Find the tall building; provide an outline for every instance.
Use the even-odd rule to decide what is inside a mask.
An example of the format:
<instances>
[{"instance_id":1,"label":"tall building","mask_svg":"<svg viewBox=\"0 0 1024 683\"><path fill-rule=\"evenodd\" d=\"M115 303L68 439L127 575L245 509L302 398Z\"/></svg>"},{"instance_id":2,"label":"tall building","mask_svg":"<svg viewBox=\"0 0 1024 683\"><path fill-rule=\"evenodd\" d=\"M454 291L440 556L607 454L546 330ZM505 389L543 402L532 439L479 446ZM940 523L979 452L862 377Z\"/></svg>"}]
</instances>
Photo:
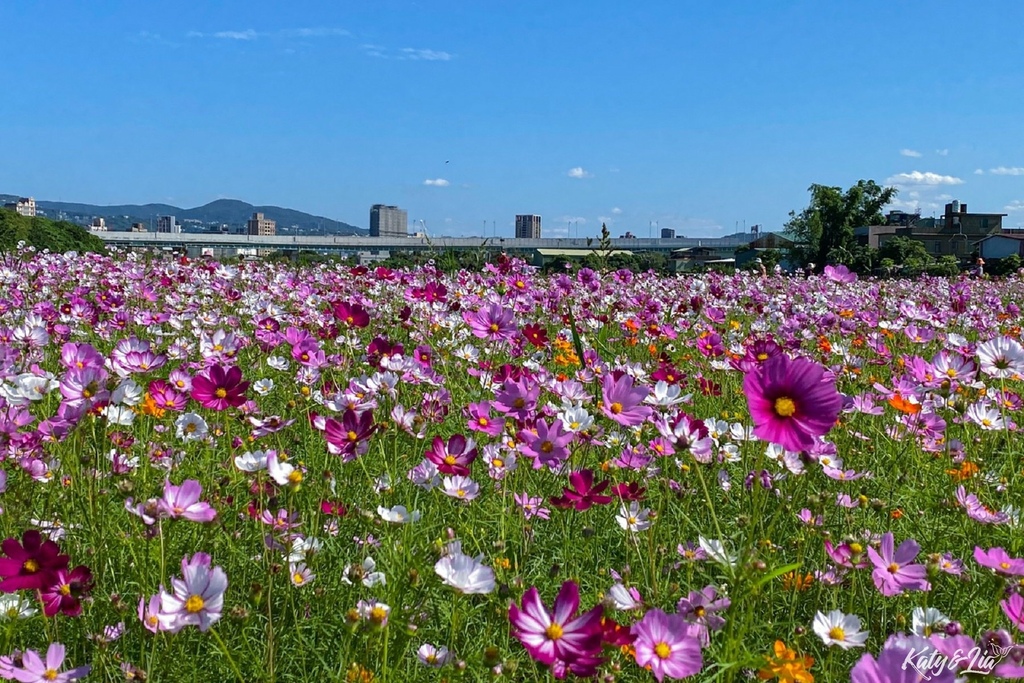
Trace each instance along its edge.
<instances>
[{"instance_id":1,"label":"tall building","mask_svg":"<svg viewBox=\"0 0 1024 683\"><path fill-rule=\"evenodd\" d=\"M515 226L515 238L530 238L537 239L541 237L541 215L516 215Z\"/></svg>"},{"instance_id":2,"label":"tall building","mask_svg":"<svg viewBox=\"0 0 1024 683\"><path fill-rule=\"evenodd\" d=\"M406 211L394 206L376 204L371 207L370 214L370 237L408 237L408 220Z\"/></svg>"},{"instance_id":3,"label":"tall building","mask_svg":"<svg viewBox=\"0 0 1024 683\"><path fill-rule=\"evenodd\" d=\"M179 234L181 231L180 226L176 221L175 216L159 216L157 222L157 233L166 233Z\"/></svg>"},{"instance_id":4,"label":"tall building","mask_svg":"<svg viewBox=\"0 0 1024 683\"><path fill-rule=\"evenodd\" d=\"M137 232L141 233L148 232L148 230L145 224L140 222L135 222L131 224L130 232Z\"/></svg>"},{"instance_id":5,"label":"tall building","mask_svg":"<svg viewBox=\"0 0 1024 683\"><path fill-rule=\"evenodd\" d=\"M91 229L94 231L107 231L108 229L106 225L104 217L95 217L92 221Z\"/></svg>"},{"instance_id":6,"label":"tall building","mask_svg":"<svg viewBox=\"0 0 1024 683\"><path fill-rule=\"evenodd\" d=\"M252 217L247 222L247 232L250 235L265 236L272 236L276 235L276 221L265 218L263 213L253 213Z\"/></svg>"},{"instance_id":7,"label":"tall building","mask_svg":"<svg viewBox=\"0 0 1024 683\"><path fill-rule=\"evenodd\" d=\"M674 239L676 236L675 229L669 228L661 228L661 239Z\"/></svg>"},{"instance_id":8,"label":"tall building","mask_svg":"<svg viewBox=\"0 0 1024 683\"><path fill-rule=\"evenodd\" d=\"M30 217L34 217L38 214L35 199L30 197L28 198L20 198L15 202L8 203L4 205L4 208L12 210L23 216Z\"/></svg>"}]
</instances>

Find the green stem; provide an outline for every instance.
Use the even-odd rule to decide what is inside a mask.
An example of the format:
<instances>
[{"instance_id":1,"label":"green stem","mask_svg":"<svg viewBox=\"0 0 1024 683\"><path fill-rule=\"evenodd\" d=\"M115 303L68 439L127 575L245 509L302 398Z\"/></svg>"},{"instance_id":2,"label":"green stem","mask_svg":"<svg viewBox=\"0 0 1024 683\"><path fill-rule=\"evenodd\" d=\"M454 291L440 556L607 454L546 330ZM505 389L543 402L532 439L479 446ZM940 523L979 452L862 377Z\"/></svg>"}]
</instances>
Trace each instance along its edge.
<instances>
[{"instance_id":1,"label":"green stem","mask_svg":"<svg viewBox=\"0 0 1024 683\"><path fill-rule=\"evenodd\" d=\"M211 628L210 632L213 636L221 650L227 659L231 667L240 683L245 683L245 679L243 678L239 669L224 641L215 629Z\"/></svg>"}]
</instances>

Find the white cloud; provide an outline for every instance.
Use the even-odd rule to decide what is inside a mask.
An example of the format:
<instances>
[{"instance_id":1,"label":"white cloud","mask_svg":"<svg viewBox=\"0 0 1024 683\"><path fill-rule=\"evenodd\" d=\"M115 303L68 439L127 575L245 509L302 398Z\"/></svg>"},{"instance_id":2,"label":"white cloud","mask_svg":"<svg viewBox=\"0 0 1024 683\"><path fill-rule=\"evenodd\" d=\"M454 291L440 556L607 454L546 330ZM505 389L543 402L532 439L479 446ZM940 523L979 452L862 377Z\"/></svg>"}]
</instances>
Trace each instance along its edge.
<instances>
[{"instance_id":1,"label":"white cloud","mask_svg":"<svg viewBox=\"0 0 1024 683\"><path fill-rule=\"evenodd\" d=\"M973 173L976 175L984 175L984 173L985 173L983 169L977 168Z\"/></svg>"},{"instance_id":2,"label":"white cloud","mask_svg":"<svg viewBox=\"0 0 1024 683\"><path fill-rule=\"evenodd\" d=\"M900 150L900 155L908 157L917 158L922 157L922 153L918 151L910 149L905 148Z\"/></svg>"},{"instance_id":3,"label":"white cloud","mask_svg":"<svg viewBox=\"0 0 1024 683\"><path fill-rule=\"evenodd\" d=\"M1024 212L1024 201L1020 200L1014 200L1004 207L1004 211L1011 213Z\"/></svg>"},{"instance_id":4,"label":"white cloud","mask_svg":"<svg viewBox=\"0 0 1024 683\"><path fill-rule=\"evenodd\" d=\"M613 207L610 212L614 215L618 215L622 214L622 210L618 207Z\"/></svg>"},{"instance_id":5,"label":"white cloud","mask_svg":"<svg viewBox=\"0 0 1024 683\"><path fill-rule=\"evenodd\" d=\"M451 184L448 180L441 178L435 179L426 179L423 184L427 186L442 187L447 187Z\"/></svg>"},{"instance_id":6,"label":"white cloud","mask_svg":"<svg viewBox=\"0 0 1024 683\"><path fill-rule=\"evenodd\" d=\"M400 58L414 60L437 61L450 61L454 56L447 52L427 49L403 48L401 51L402 54Z\"/></svg>"},{"instance_id":7,"label":"white cloud","mask_svg":"<svg viewBox=\"0 0 1024 683\"><path fill-rule=\"evenodd\" d=\"M936 174L931 172L921 172L916 170L910 173L900 173L889 177L885 182L889 185L959 185L965 182L961 179L953 176Z\"/></svg>"},{"instance_id":8,"label":"white cloud","mask_svg":"<svg viewBox=\"0 0 1024 683\"><path fill-rule=\"evenodd\" d=\"M259 33L252 29L248 29L243 31L226 31L216 32L212 34L212 37L221 39L240 40L254 40L260 37Z\"/></svg>"},{"instance_id":9,"label":"white cloud","mask_svg":"<svg viewBox=\"0 0 1024 683\"><path fill-rule=\"evenodd\" d=\"M1008 167L1000 166L1000 167L989 169L989 173L996 175L1002 175L1019 176L1024 175L1024 167Z\"/></svg>"},{"instance_id":10,"label":"white cloud","mask_svg":"<svg viewBox=\"0 0 1024 683\"><path fill-rule=\"evenodd\" d=\"M592 174L584 170L583 167L578 166L571 169L567 172L568 177L578 179L580 179L592 177Z\"/></svg>"},{"instance_id":11,"label":"white cloud","mask_svg":"<svg viewBox=\"0 0 1024 683\"><path fill-rule=\"evenodd\" d=\"M948 156L949 150L947 149L938 149L940 150L935 150L935 153L939 156Z\"/></svg>"}]
</instances>

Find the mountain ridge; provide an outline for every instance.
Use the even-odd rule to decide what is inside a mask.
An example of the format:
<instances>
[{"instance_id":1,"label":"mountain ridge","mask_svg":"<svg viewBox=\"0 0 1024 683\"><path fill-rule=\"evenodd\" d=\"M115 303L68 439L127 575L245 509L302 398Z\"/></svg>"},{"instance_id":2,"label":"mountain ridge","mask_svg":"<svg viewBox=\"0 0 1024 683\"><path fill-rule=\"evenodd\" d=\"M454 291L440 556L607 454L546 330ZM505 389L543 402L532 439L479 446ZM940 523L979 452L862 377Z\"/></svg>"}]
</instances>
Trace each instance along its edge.
<instances>
[{"instance_id":1,"label":"mountain ridge","mask_svg":"<svg viewBox=\"0 0 1024 683\"><path fill-rule=\"evenodd\" d=\"M253 205L238 199L218 199L203 205L192 208L183 208L161 203L111 205L98 205L82 203L36 200L36 206L52 218L63 212L68 218L79 217L75 222L88 225L93 218L102 217L110 230L128 230L132 222L141 222L147 225L159 215L173 215L179 223L188 220L200 221L204 224L244 225L254 212L263 213L265 217L276 221L279 233L283 230L291 234L365 235L368 230L344 222L288 208L271 205ZM17 201L18 195L0 194L0 203ZM298 226L298 231L292 230L292 226Z\"/></svg>"}]
</instances>

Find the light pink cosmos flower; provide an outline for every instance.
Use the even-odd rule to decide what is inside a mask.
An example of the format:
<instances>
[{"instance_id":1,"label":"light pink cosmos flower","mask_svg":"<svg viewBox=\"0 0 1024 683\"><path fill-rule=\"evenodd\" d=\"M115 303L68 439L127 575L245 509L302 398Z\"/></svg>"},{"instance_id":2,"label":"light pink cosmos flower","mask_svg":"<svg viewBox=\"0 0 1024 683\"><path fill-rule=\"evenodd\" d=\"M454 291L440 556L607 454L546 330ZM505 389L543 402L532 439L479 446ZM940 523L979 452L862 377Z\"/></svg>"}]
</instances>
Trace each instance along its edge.
<instances>
[{"instance_id":1,"label":"light pink cosmos flower","mask_svg":"<svg viewBox=\"0 0 1024 683\"><path fill-rule=\"evenodd\" d=\"M183 518L191 521L203 523L212 521L216 516L216 512L208 503L200 501L203 486L196 480L186 480L179 487L166 480L163 497L158 501L158 507L162 516L173 518Z\"/></svg>"},{"instance_id":2,"label":"light pink cosmos flower","mask_svg":"<svg viewBox=\"0 0 1024 683\"><path fill-rule=\"evenodd\" d=\"M626 427L631 427L644 423L654 410L642 403L649 393L647 387L635 387L633 378L627 374L623 373L616 378L613 373L605 376L602 381L602 412L610 419Z\"/></svg>"},{"instance_id":3,"label":"light pink cosmos flower","mask_svg":"<svg viewBox=\"0 0 1024 683\"><path fill-rule=\"evenodd\" d=\"M65 646L60 643L51 643L47 650L45 661L34 650L27 650L22 656L22 668L12 668L9 672L12 679L25 683L64 683L86 677L91 672L91 666L84 666L62 672L60 670L63 665L65 657Z\"/></svg>"},{"instance_id":4,"label":"light pink cosmos flower","mask_svg":"<svg viewBox=\"0 0 1024 683\"><path fill-rule=\"evenodd\" d=\"M1010 557L1006 551L1000 547L992 548L986 551L976 546L974 552L974 559L982 566L995 570L996 572L1005 576L1024 576L1024 559L1014 558Z\"/></svg>"},{"instance_id":5,"label":"light pink cosmos flower","mask_svg":"<svg viewBox=\"0 0 1024 683\"><path fill-rule=\"evenodd\" d=\"M475 312L463 311L463 317L473 335L481 339L496 340L510 340L516 336L517 329L514 323L514 315L513 311L503 308L500 304L492 303Z\"/></svg>"},{"instance_id":6,"label":"light pink cosmos flower","mask_svg":"<svg viewBox=\"0 0 1024 683\"><path fill-rule=\"evenodd\" d=\"M658 609L652 609L647 612L642 620L631 628L631 632L635 637L636 663L643 668L649 666L656 679L661 682L666 676L673 679L682 679L698 673L703 667L700 642L696 634L698 626L686 623L683 617L678 615L669 615Z\"/></svg>"},{"instance_id":7,"label":"light pink cosmos flower","mask_svg":"<svg viewBox=\"0 0 1024 683\"><path fill-rule=\"evenodd\" d=\"M198 553L190 559L187 557L182 559L182 578L171 578L172 592L161 589L160 596L160 613L158 617L162 629L176 633L186 626L193 625L205 632L210 626L221 618L223 607L223 597L228 585L226 574L220 567L212 567L209 555Z\"/></svg>"}]
</instances>

